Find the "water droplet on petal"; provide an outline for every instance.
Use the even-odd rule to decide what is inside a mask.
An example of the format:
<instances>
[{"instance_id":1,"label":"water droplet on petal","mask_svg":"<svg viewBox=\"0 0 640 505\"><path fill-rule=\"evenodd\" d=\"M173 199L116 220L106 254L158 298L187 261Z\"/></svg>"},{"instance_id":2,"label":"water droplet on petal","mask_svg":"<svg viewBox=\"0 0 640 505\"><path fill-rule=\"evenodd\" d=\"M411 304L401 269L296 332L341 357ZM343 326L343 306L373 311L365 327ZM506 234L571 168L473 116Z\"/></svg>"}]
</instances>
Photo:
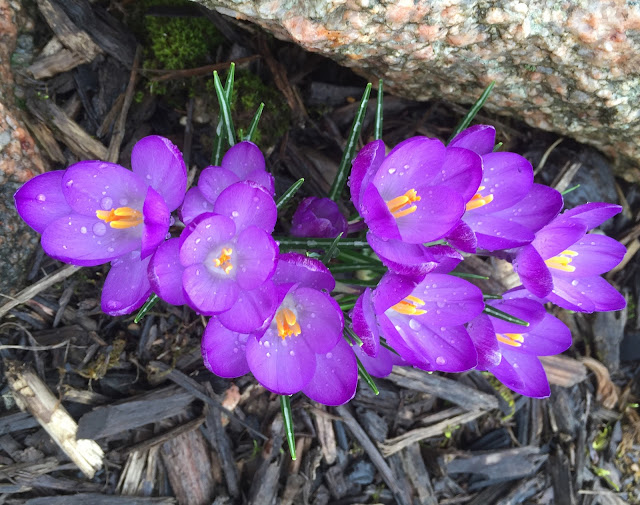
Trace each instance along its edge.
<instances>
[{"instance_id":1,"label":"water droplet on petal","mask_svg":"<svg viewBox=\"0 0 640 505\"><path fill-rule=\"evenodd\" d=\"M441 366L446 364L446 359L443 357L440 356L436 358L436 364L440 365Z\"/></svg>"},{"instance_id":2,"label":"water droplet on petal","mask_svg":"<svg viewBox=\"0 0 640 505\"><path fill-rule=\"evenodd\" d=\"M331 359L333 356L334 355L330 352L329 351L326 355L327 360L328 359Z\"/></svg>"},{"instance_id":3,"label":"water droplet on petal","mask_svg":"<svg viewBox=\"0 0 640 505\"><path fill-rule=\"evenodd\" d=\"M102 197L100 204L102 209L105 210L111 210L113 206L113 202L112 198L108 197L104 197L103 199Z\"/></svg>"},{"instance_id":4,"label":"water droplet on petal","mask_svg":"<svg viewBox=\"0 0 640 505\"><path fill-rule=\"evenodd\" d=\"M82 234L86 234L87 232L87 228L83 226L80 229L80 230Z\"/></svg>"},{"instance_id":5,"label":"water droplet on petal","mask_svg":"<svg viewBox=\"0 0 640 505\"><path fill-rule=\"evenodd\" d=\"M271 357L271 355L268 351L266 354L266 357Z\"/></svg>"},{"instance_id":6,"label":"water droplet on petal","mask_svg":"<svg viewBox=\"0 0 640 505\"><path fill-rule=\"evenodd\" d=\"M108 246L107 251L110 253L114 252L114 248L113 247L109 247Z\"/></svg>"},{"instance_id":7,"label":"water droplet on petal","mask_svg":"<svg viewBox=\"0 0 640 505\"><path fill-rule=\"evenodd\" d=\"M236 353L237 354L239 350L237 349L239 348L235 347L233 349L233 353Z\"/></svg>"},{"instance_id":8,"label":"water droplet on petal","mask_svg":"<svg viewBox=\"0 0 640 505\"><path fill-rule=\"evenodd\" d=\"M105 235L106 231L106 224L100 221L95 223L92 228L93 233L98 236L102 236Z\"/></svg>"},{"instance_id":9,"label":"water droplet on petal","mask_svg":"<svg viewBox=\"0 0 640 505\"><path fill-rule=\"evenodd\" d=\"M201 241L200 237L199 239L198 237L195 241L196 244L199 244Z\"/></svg>"},{"instance_id":10,"label":"water droplet on petal","mask_svg":"<svg viewBox=\"0 0 640 505\"><path fill-rule=\"evenodd\" d=\"M290 352L289 350L289 355L291 356L295 356L295 351L291 350Z\"/></svg>"},{"instance_id":11,"label":"water droplet on petal","mask_svg":"<svg viewBox=\"0 0 640 505\"><path fill-rule=\"evenodd\" d=\"M390 168L389 170L388 168L388 173L391 175L395 173L396 171L396 169L394 168Z\"/></svg>"},{"instance_id":12,"label":"water droplet on petal","mask_svg":"<svg viewBox=\"0 0 640 505\"><path fill-rule=\"evenodd\" d=\"M126 206L128 203L128 199L126 198L120 198L119 201L120 206Z\"/></svg>"},{"instance_id":13,"label":"water droplet on petal","mask_svg":"<svg viewBox=\"0 0 640 505\"><path fill-rule=\"evenodd\" d=\"M42 194L38 194L36 198L38 200L36 201L42 202L46 201L46 195Z\"/></svg>"},{"instance_id":14,"label":"water droplet on petal","mask_svg":"<svg viewBox=\"0 0 640 505\"><path fill-rule=\"evenodd\" d=\"M576 280L574 279L571 283L572 286L577 286L578 284L578 280Z\"/></svg>"},{"instance_id":15,"label":"water droplet on petal","mask_svg":"<svg viewBox=\"0 0 640 505\"><path fill-rule=\"evenodd\" d=\"M73 184L73 180L68 180L70 181L67 181L66 185L67 187L71 187Z\"/></svg>"},{"instance_id":16,"label":"water droplet on petal","mask_svg":"<svg viewBox=\"0 0 640 505\"><path fill-rule=\"evenodd\" d=\"M232 211L231 215L233 216L231 217L238 217L239 215L238 211Z\"/></svg>"},{"instance_id":17,"label":"water droplet on petal","mask_svg":"<svg viewBox=\"0 0 640 505\"><path fill-rule=\"evenodd\" d=\"M264 343L263 343L265 348L271 347L270 346L270 342L268 341L264 341Z\"/></svg>"},{"instance_id":18,"label":"water droplet on petal","mask_svg":"<svg viewBox=\"0 0 640 505\"><path fill-rule=\"evenodd\" d=\"M420 323L416 320L414 319L410 319L409 324L409 326L412 330L417 331L421 328L421 327Z\"/></svg>"}]
</instances>

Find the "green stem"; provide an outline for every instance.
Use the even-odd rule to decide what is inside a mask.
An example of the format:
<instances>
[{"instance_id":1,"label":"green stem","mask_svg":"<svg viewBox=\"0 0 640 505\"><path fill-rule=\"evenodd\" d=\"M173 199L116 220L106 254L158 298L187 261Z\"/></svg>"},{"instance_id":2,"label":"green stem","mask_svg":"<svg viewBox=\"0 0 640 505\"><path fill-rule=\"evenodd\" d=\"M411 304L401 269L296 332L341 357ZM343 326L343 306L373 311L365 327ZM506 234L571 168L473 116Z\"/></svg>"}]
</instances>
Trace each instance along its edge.
<instances>
[{"instance_id":1,"label":"green stem","mask_svg":"<svg viewBox=\"0 0 640 505\"><path fill-rule=\"evenodd\" d=\"M290 403L290 396L284 395L280 396L281 407L284 423L285 432L286 438L289 448L292 460L296 460L296 453L294 429L291 406Z\"/></svg>"},{"instance_id":2,"label":"green stem","mask_svg":"<svg viewBox=\"0 0 640 505\"><path fill-rule=\"evenodd\" d=\"M448 139L447 144L459 133L470 125L476 115L480 110L488 98L495 84L495 81L492 81L485 89L480 97L474 104L469 111L461 121L456 127L453 132L450 138Z\"/></svg>"},{"instance_id":3,"label":"green stem","mask_svg":"<svg viewBox=\"0 0 640 505\"><path fill-rule=\"evenodd\" d=\"M137 314L134 321L137 325L142 319L160 299L155 293L152 293L147 300L143 305Z\"/></svg>"},{"instance_id":4,"label":"green stem","mask_svg":"<svg viewBox=\"0 0 640 505\"><path fill-rule=\"evenodd\" d=\"M374 139L378 140L382 139L383 125L383 81L384 80L380 79L378 84L377 101L376 114L375 118Z\"/></svg>"},{"instance_id":5,"label":"green stem","mask_svg":"<svg viewBox=\"0 0 640 505\"><path fill-rule=\"evenodd\" d=\"M485 305L484 313L490 316L515 324L527 327L529 326L529 323L507 313L493 307L489 305Z\"/></svg>"},{"instance_id":6,"label":"green stem","mask_svg":"<svg viewBox=\"0 0 640 505\"><path fill-rule=\"evenodd\" d=\"M280 249L317 249L326 250L330 248L335 239L319 238L304 238L282 237L273 237L280 245ZM366 240L343 239L337 244L341 248L350 248L357 249L368 248L369 246Z\"/></svg>"}]
</instances>

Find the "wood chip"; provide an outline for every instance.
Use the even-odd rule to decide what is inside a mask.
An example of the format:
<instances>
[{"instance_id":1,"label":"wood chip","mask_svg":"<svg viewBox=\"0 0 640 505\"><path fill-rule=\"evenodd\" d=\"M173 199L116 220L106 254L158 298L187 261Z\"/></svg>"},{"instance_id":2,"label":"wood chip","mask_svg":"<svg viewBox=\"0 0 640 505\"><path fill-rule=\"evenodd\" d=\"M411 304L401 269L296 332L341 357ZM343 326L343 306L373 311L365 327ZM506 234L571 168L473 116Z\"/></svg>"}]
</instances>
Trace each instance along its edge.
<instances>
[{"instance_id":1,"label":"wood chip","mask_svg":"<svg viewBox=\"0 0 640 505\"><path fill-rule=\"evenodd\" d=\"M540 356L539 358L546 372L550 384L556 385L567 388L571 387L587 379L587 372L585 366L579 361L568 356L560 355L554 356Z\"/></svg>"},{"instance_id":2,"label":"wood chip","mask_svg":"<svg viewBox=\"0 0 640 505\"><path fill-rule=\"evenodd\" d=\"M92 478L97 470L102 467L103 451L95 441L86 439L77 439L78 426L46 385L29 366L9 361L5 374L17 403L20 408L31 413L57 444L78 467L87 478Z\"/></svg>"}]
</instances>

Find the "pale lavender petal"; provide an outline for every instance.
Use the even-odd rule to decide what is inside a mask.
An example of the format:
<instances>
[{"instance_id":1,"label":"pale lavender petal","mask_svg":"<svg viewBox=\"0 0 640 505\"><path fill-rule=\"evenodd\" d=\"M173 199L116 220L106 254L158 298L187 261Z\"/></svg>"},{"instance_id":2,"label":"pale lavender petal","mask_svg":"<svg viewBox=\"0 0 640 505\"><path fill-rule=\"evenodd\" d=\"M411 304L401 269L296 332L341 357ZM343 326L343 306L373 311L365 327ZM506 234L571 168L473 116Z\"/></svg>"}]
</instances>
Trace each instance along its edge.
<instances>
[{"instance_id":1,"label":"pale lavender petal","mask_svg":"<svg viewBox=\"0 0 640 505\"><path fill-rule=\"evenodd\" d=\"M575 256L571 256L571 260L570 266L575 268L575 272L566 272L559 270L553 272L554 277L572 278L579 277L590 277L602 274L610 270L621 262L626 252L626 248L621 243L610 237L594 233L584 235L582 239L570 246L571 251L578 254Z\"/></svg>"},{"instance_id":2,"label":"pale lavender petal","mask_svg":"<svg viewBox=\"0 0 640 505\"><path fill-rule=\"evenodd\" d=\"M94 216L75 214L59 218L47 226L42 235L42 246L46 253L61 261L81 266L96 266L113 260L141 247L140 226L127 229L114 229Z\"/></svg>"},{"instance_id":3,"label":"pale lavender petal","mask_svg":"<svg viewBox=\"0 0 640 505\"><path fill-rule=\"evenodd\" d=\"M139 251L133 251L113 261L102 290L101 303L102 311L112 316L117 316L131 313L142 306L152 292L150 283L147 274L150 258L141 259Z\"/></svg>"},{"instance_id":4,"label":"pale lavender petal","mask_svg":"<svg viewBox=\"0 0 640 505\"><path fill-rule=\"evenodd\" d=\"M444 162L439 171L430 183L432 185L439 185L447 187L459 193L465 202L469 201L475 194L482 180L483 168L481 156L470 150L453 147L447 147Z\"/></svg>"},{"instance_id":5,"label":"pale lavender petal","mask_svg":"<svg viewBox=\"0 0 640 505\"><path fill-rule=\"evenodd\" d=\"M272 279L276 284L297 283L303 286L330 292L335 288L335 280L327 267L319 260L305 256L301 254L292 252L288 252L279 255L275 274Z\"/></svg>"},{"instance_id":6,"label":"pale lavender petal","mask_svg":"<svg viewBox=\"0 0 640 505\"><path fill-rule=\"evenodd\" d=\"M493 213L493 216L499 218L515 222L526 227L531 231L536 232L549 223L557 216L563 206L563 199L561 194L557 190L541 184L533 184L531 189L524 199L509 208Z\"/></svg>"},{"instance_id":7,"label":"pale lavender petal","mask_svg":"<svg viewBox=\"0 0 640 505\"><path fill-rule=\"evenodd\" d=\"M407 297L414 290L416 286L425 276L415 277L400 275L388 271L381 279L372 295L372 299L376 313L381 314L394 305Z\"/></svg>"},{"instance_id":8,"label":"pale lavender petal","mask_svg":"<svg viewBox=\"0 0 640 505\"><path fill-rule=\"evenodd\" d=\"M218 275L210 273L207 268L200 264L195 264L185 268L182 278L182 284L186 298L190 306L196 311L205 315L215 315L228 310L234 305L240 293L240 289L234 279L226 275Z\"/></svg>"},{"instance_id":9,"label":"pale lavender petal","mask_svg":"<svg viewBox=\"0 0 640 505\"><path fill-rule=\"evenodd\" d=\"M381 334L386 340L387 344L397 352L401 358L405 360L404 365L415 366L421 366L428 365L424 357L419 350L416 352L405 339L403 334L399 333L400 325L395 325L385 314L379 314L378 318Z\"/></svg>"},{"instance_id":10,"label":"pale lavender petal","mask_svg":"<svg viewBox=\"0 0 640 505\"><path fill-rule=\"evenodd\" d=\"M187 225L200 215L204 213L208 213L213 212L213 204L206 199L198 187L195 187L188 190L185 196L183 203L178 212L181 220L185 225Z\"/></svg>"},{"instance_id":11,"label":"pale lavender petal","mask_svg":"<svg viewBox=\"0 0 640 505\"><path fill-rule=\"evenodd\" d=\"M547 297L549 301L564 308L581 312L606 311L613 311L625 309L626 304L626 300L621 294L602 277L597 276L575 279L570 282L563 279L555 279L554 292Z\"/></svg>"},{"instance_id":12,"label":"pale lavender petal","mask_svg":"<svg viewBox=\"0 0 640 505\"><path fill-rule=\"evenodd\" d=\"M450 231L445 238L450 245L464 252L471 253L476 253L477 247L477 238L472 227L463 221L460 221L457 226Z\"/></svg>"},{"instance_id":13,"label":"pale lavender petal","mask_svg":"<svg viewBox=\"0 0 640 505\"><path fill-rule=\"evenodd\" d=\"M187 303L183 293L182 281L183 267L180 262L179 253L180 244L178 238L172 238L161 244L156 250L151 258L148 270L148 275L153 291L163 300L173 305L182 305Z\"/></svg>"},{"instance_id":14,"label":"pale lavender petal","mask_svg":"<svg viewBox=\"0 0 640 505\"><path fill-rule=\"evenodd\" d=\"M546 314L544 306L538 301L522 297L506 298L500 300L488 300L487 304L495 308L529 323L529 326L525 326L519 325L495 318L492 318L492 323L496 333L507 333L520 334L531 331L545 318ZM505 298L511 296L510 294L505 294Z\"/></svg>"},{"instance_id":15,"label":"pale lavender petal","mask_svg":"<svg viewBox=\"0 0 640 505\"><path fill-rule=\"evenodd\" d=\"M130 207L137 210L141 210L147 191L147 186L142 178L121 166L116 164L99 161L81 161L68 168L65 172L62 183L62 191L67 202L76 213L96 217L96 210L109 210L120 207Z\"/></svg>"},{"instance_id":16,"label":"pale lavender petal","mask_svg":"<svg viewBox=\"0 0 640 505\"><path fill-rule=\"evenodd\" d=\"M240 179L236 174L229 170L221 167L209 166L202 171L198 181L198 188L206 200L214 205L220 193L230 186L240 181Z\"/></svg>"},{"instance_id":17,"label":"pale lavender petal","mask_svg":"<svg viewBox=\"0 0 640 505\"><path fill-rule=\"evenodd\" d=\"M196 264L202 265L213 250L230 242L236 234L235 226L232 220L224 216L218 215L210 215L198 222L191 233L183 240L181 240L180 257L181 262L185 267Z\"/></svg>"},{"instance_id":18,"label":"pale lavender petal","mask_svg":"<svg viewBox=\"0 0 640 505\"><path fill-rule=\"evenodd\" d=\"M416 186L428 184L440 170L445 158L446 149L439 139L423 137L415 137L403 141L391 150L380 166L373 180L373 184L377 187L383 199L388 200L402 195Z\"/></svg>"},{"instance_id":19,"label":"pale lavender petal","mask_svg":"<svg viewBox=\"0 0 640 505\"><path fill-rule=\"evenodd\" d=\"M297 319L301 329L301 333L298 338L304 338L312 351L316 353L325 353L331 350L342 337L344 323L343 314L335 300L327 294L311 288L299 287L291 293L297 309Z\"/></svg>"},{"instance_id":20,"label":"pale lavender petal","mask_svg":"<svg viewBox=\"0 0 640 505\"><path fill-rule=\"evenodd\" d=\"M361 202L364 191L370 184L385 156L385 147L382 140L376 140L365 145L359 152L352 162L352 168L348 183L350 187L352 201L357 210L361 211Z\"/></svg>"},{"instance_id":21,"label":"pale lavender petal","mask_svg":"<svg viewBox=\"0 0 640 505\"><path fill-rule=\"evenodd\" d=\"M482 155L490 153L493 151L495 144L495 127L488 125L475 125L460 132L448 145L448 147L456 147L468 149L478 154Z\"/></svg>"},{"instance_id":22,"label":"pale lavender petal","mask_svg":"<svg viewBox=\"0 0 640 505\"><path fill-rule=\"evenodd\" d=\"M509 152L497 152L483 155L483 176L480 186L485 188L479 192L484 197L493 194L493 199L490 203L470 211L470 213L487 214L509 208L524 198L531 189L533 182L533 170L529 161L517 154Z\"/></svg>"},{"instance_id":23,"label":"pale lavender petal","mask_svg":"<svg viewBox=\"0 0 640 505\"><path fill-rule=\"evenodd\" d=\"M250 372L249 367L247 363L245 351L247 340L250 339L256 340L252 336L232 331L223 326L214 316L208 322L202 338L201 349L204 365L213 373L221 377L230 378L240 377Z\"/></svg>"},{"instance_id":24,"label":"pale lavender petal","mask_svg":"<svg viewBox=\"0 0 640 505\"><path fill-rule=\"evenodd\" d=\"M182 154L178 148L167 138L153 135L145 137L136 143L132 150L131 159L132 170L136 174L159 193L166 202L169 211L175 210L182 202L185 194L187 181L187 173Z\"/></svg>"},{"instance_id":25,"label":"pale lavender petal","mask_svg":"<svg viewBox=\"0 0 640 505\"><path fill-rule=\"evenodd\" d=\"M235 174L242 180L247 180L247 175L257 170L265 171L265 162L263 154L258 147L254 143L247 141L242 141L231 147L225 154L222 160L221 166L226 169L231 171Z\"/></svg>"},{"instance_id":26,"label":"pale lavender petal","mask_svg":"<svg viewBox=\"0 0 640 505\"><path fill-rule=\"evenodd\" d=\"M251 181L263 187L272 198L275 194L275 181L273 175L263 170L255 170L247 175L246 180Z\"/></svg>"},{"instance_id":27,"label":"pale lavender petal","mask_svg":"<svg viewBox=\"0 0 640 505\"><path fill-rule=\"evenodd\" d=\"M275 286L272 282L265 282L259 288L248 291L240 291L236 302L229 310L218 315L219 322L231 330L243 333L249 333L260 332L271 320L279 303L278 296Z\"/></svg>"},{"instance_id":28,"label":"pale lavender petal","mask_svg":"<svg viewBox=\"0 0 640 505\"><path fill-rule=\"evenodd\" d=\"M384 240L370 232L367 235L367 240L369 244L374 251L380 258L383 264L390 270L402 275L409 275L418 276L423 275L431 271L438 265L435 257L427 247L421 244L411 244L398 240Z\"/></svg>"},{"instance_id":29,"label":"pale lavender petal","mask_svg":"<svg viewBox=\"0 0 640 505\"><path fill-rule=\"evenodd\" d=\"M564 218L564 216L560 216L536 233L536 237L531 244L538 252L543 259L548 259L558 254L567 249L585 235L586 229L586 225L581 221L577 219Z\"/></svg>"},{"instance_id":30,"label":"pale lavender petal","mask_svg":"<svg viewBox=\"0 0 640 505\"><path fill-rule=\"evenodd\" d=\"M392 371L394 360L392 359L393 353L382 346L375 357L370 356L362 350L360 346L354 345L351 349L371 376L381 378L387 377Z\"/></svg>"},{"instance_id":31,"label":"pale lavender petal","mask_svg":"<svg viewBox=\"0 0 640 505\"><path fill-rule=\"evenodd\" d=\"M244 290L249 290L254 289L263 283L273 275L276 267L276 260L278 256L278 247L271 235L259 228L254 226L250 226L242 231L238 236L235 250L236 254L234 267L236 280L240 288Z\"/></svg>"},{"instance_id":32,"label":"pale lavender petal","mask_svg":"<svg viewBox=\"0 0 640 505\"><path fill-rule=\"evenodd\" d=\"M467 326L467 330L472 340L477 352L478 362L477 369L481 370L485 370L499 364L502 355L500 351L498 342L495 331L488 316L483 313L471 321Z\"/></svg>"},{"instance_id":33,"label":"pale lavender petal","mask_svg":"<svg viewBox=\"0 0 640 505\"><path fill-rule=\"evenodd\" d=\"M561 321L550 314L545 314L545 317L531 330L523 334L524 341L521 346L517 348L520 352L525 352L539 356L554 355L562 353L570 347L572 343L571 333L568 327Z\"/></svg>"},{"instance_id":34,"label":"pale lavender petal","mask_svg":"<svg viewBox=\"0 0 640 505\"><path fill-rule=\"evenodd\" d=\"M489 251L503 250L518 247L532 242L535 238L534 233L527 228L515 222L511 221L491 215L478 215L471 212L464 216L464 219L473 230L477 238L477 245L479 249L483 249Z\"/></svg>"},{"instance_id":35,"label":"pale lavender petal","mask_svg":"<svg viewBox=\"0 0 640 505\"><path fill-rule=\"evenodd\" d=\"M370 288L367 288L357 300L355 305L350 315L352 322L352 328L354 332L362 340L362 352L370 356L374 357L378 355L380 347L380 336L372 299L372 293Z\"/></svg>"},{"instance_id":36,"label":"pale lavender petal","mask_svg":"<svg viewBox=\"0 0 640 505\"><path fill-rule=\"evenodd\" d=\"M260 384L269 390L278 394L293 394L301 390L310 382L314 375L316 367L316 354L309 348L307 339L296 337L282 339L268 329L266 334L259 341L253 337L247 340L246 355L247 362L251 371Z\"/></svg>"},{"instance_id":37,"label":"pale lavender petal","mask_svg":"<svg viewBox=\"0 0 640 505\"><path fill-rule=\"evenodd\" d=\"M303 393L313 400L325 405L334 406L341 405L349 401L355 396L358 379L357 363L352 349L342 338L333 349L325 354L316 354L316 366L314 375L310 382L302 389Z\"/></svg>"},{"instance_id":38,"label":"pale lavender petal","mask_svg":"<svg viewBox=\"0 0 640 505\"><path fill-rule=\"evenodd\" d=\"M141 254L142 258L146 258L153 253L160 243L164 241L170 227L170 213L164 199L150 186L143 206L144 224L142 235L142 247Z\"/></svg>"},{"instance_id":39,"label":"pale lavender petal","mask_svg":"<svg viewBox=\"0 0 640 505\"><path fill-rule=\"evenodd\" d=\"M262 187L250 182L239 182L229 187L220 194L214 206L214 212L232 219L235 223L237 231L239 232L250 226L256 226L269 233L273 232L277 218L277 209L274 200Z\"/></svg>"},{"instance_id":40,"label":"pale lavender petal","mask_svg":"<svg viewBox=\"0 0 640 505\"><path fill-rule=\"evenodd\" d=\"M562 214L563 217L573 217L578 218L585 223L588 231L599 226L604 222L620 212L621 212L622 208L621 206L613 204L600 202L594 202L590 203L584 204L567 211Z\"/></svg>"},{"instance_id":41,"label":"pale lavender petal","mask_svg":"<svg viewBox=\"0 0 640 505\"><path fill-rule=\"evenodd\" d=\"M532 355L506 349L502 349L503 355L500 364L488 370L503 384L515 392L523 395L535 398L547 398L550 394L550 390L546 374L538 358Z\"/></svg>"},{"instance_id":42,"label":"pale lavender petal","mask_svg":"<svg viewBox=\"0 0 640 505\"><path fill-rule=\"evenodd\" d=\"M540 298L544 298L550 293L554 286L551 272L538 252L532 245L527 245L522 247L513 261L513 268L518 274L523 285L532 293Z\"/></svg>"},{"instance_id":43,"label":"pale lavender petal","mask_svg":"<svg viewBox=\"0 0 640 505\"><path fill-rule=\"evenodd\" d=\"M65 171L53 171L36 176L21 186L14 196L15 204L18 213L23 220L38 233L42 233L47 226L58 218L71 214L73 211L66 201L62 192L62 182Z\"/></svg>"}]
</instances>

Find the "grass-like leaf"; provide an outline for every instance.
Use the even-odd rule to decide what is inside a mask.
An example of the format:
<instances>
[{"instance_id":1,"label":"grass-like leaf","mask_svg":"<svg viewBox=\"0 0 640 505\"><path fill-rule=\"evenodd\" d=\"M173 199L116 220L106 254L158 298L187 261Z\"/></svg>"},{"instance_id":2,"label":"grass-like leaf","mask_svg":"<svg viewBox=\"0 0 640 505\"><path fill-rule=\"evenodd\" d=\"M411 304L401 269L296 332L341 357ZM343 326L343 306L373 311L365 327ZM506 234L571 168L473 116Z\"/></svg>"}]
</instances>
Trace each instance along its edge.
<instances>
[{"instance_id":1,"label":"grass-like leaf","mask_svg":"<svg viewBox=\"0 0 640 505\"><path fill-rule=\"evenodd\" d=\"M476 274L460 272L450 272L450 276L451 275L462 278L479 279L483 280L487 280L490 278L489 277Z\"/></svg>"},{"instance_id":2,"label":"grass-like leaf","mask_svg":"<svg viewBox=\"0 0 640 505\"><path fill-rule=\"evenodd\" d=\"M306 238L284 237L273 237L279 244L281 249L315 249L328 250L332 245L335 239L317 238ZM351 249L361 249L369 246L366 240L350 239L341 239L338 244L341 250L344 248Z\"/></svg>"},{"instance_id":3,"label":"grass-like leaf","mask_svg":"<svg viewBox=\"0 0 640 505\"><path fill-rule=\"evenodd\" d=\"M456 127L447 142L447 144L459 133L470 125L476 115L481 109L488 98L495 84L495 81L492 81L486 88L478 100L474 104L469 111Z\"/></svg>"},{"instance_id":4,"label":"grass-like leaf","mask_svg":"<svg viewBox=\"0 0 640 505\"><path fill-rule=\"evenodd\" d=\"M292 198L304 182L304 178L301 178L292 185L290 187L277 201L276 204L278 211Z\"/></svg>"},{"instance_id":5,"label":"grass-like leaf","mask_svg":"<svg viewBox=\"0 0 640 505\"><path fill-rule=\"evenodd\" d=\"M351 272L358 270L369 270L375 272L385 273L388 269L381 264L365 263L367 264L353 264L333 265L329 266L329 270L333 273Z\"/></svg>"},{"instance_id":6,"label":"grass-like leaf","mask_svg":"<svg viewBox=\"0 0 640 505\"><path fill-rule=\"evenodd\" d=\"M227 97L225 88L223 87L217 71L213 71L214 85L220 108L221 117L227 140L230 146L234 146L236 142L235 137L235 132L231 112L230 101Z\"/></svg>"},{"instance_id":7,"label":"grass-like leaf","mask_svg":"<svg viewBox=\"0 0 640 505\"><path fill-rule=\"evenodd\" d=\"M342 231L334 240L322 259L322 263L326 265L327 264L331 261L331 260L336 254L338 243L343 235Z\"/></svg>"},{"instance_id":8,"label":"grass-like leaf","mask_svg":"<svg viewBox=\"0 0 640 505\"><path fill-rule=\"evenodd\" d=\"M561 193L562 197L563 196L577 189L582 185L578 184L574 186L567 189L562 192Z\"/></svg>"},{"instance_id":9,"label":"grass-like leaf","mask_svg":"<svg viewBox=\"0 0 640 505\"><path fill-rule=\"evenodd\" d=\"M223 126L223 122L221 118L217 124L216 133L214 138L211 161L211 164L215 166L219 166L222 159L226 137L226 130ZM235 64L231 63L229 71L225 83L225 94L228 104L231 106L232 95L234 86Z\"/></svg>"},{"instance_id":10,"label":"grass-like leaf","mask_svg":"<svg viewBox=\"0 0 640 505\"><path fill-rule=\"evenodd\" d=\"M493 307L489 305L485 305L484 313L490 316L515 324L527 327L529 326L529 323L507 313Z\"/></svg>"},{"instance_id":11,"label":"grass-like leaf","mask_svg":"<svg viewBox=\"0 0 640 505\"><path fill-rule=\"evenodd\" d=\"M383 81L384 80L380 79L378 84L377 101L375 121L374 134L374 139L378 140L382 139L383 127Z\"/></svg>"},{"instance_id":12,"label":"grass-like leaf","mask_svg":"<svg viewBox=\"0 0 640 505\"><path fill-rule=\"evenodd\" d=\"M329 199L336 201L339 199L349 174L351 162L354 156L358 138L361 132L363 122L372 86L372 84L368 82L361 100L360 105L353 122L351 128L339 167L335 178L329 192Z\"/></svg>"},{"instance_id":13,"label":"grass-like leaf","mask_svg":"<svg viewBox=\"0 0 640 505\"><path fill-rule=\"evenodd\" d=\"M139 323L144 317L159 300L160 298L154 293L152 293L147 300L140 309L137 314L134 320L135 323Z\"/></svg>"},{"instance_id":14,"label":"grass-like leaf","mask_svg":"<svg viewBox=\"0 0 640 505\"><path fill-rule=\"evenodd\" d=\"M291 407L290 402L290 397L286 395L280 395L280 401L284 424L286 438L289 448L292 460L296 460L296 445Z\"/></svg>"},{"instance_id":15,"label":"grass-like leaf","mask_svg":"<svg viewBox=\"0 0 640 505\"><path fill-rule=\"evenodd\" d=\"M259 121L265 105L264 102L261 102L256 113L253 118L246 135L243 140L252 141L253 138L257 129L257 126Z\"/></svg>"},{"instance_id":16,"label":"grass-like leaf","mask_svg":"<svg viewBox=\"0 0 640 505\"><path fill-rule=\"evenodd\" d=\"M376 396L379 395L379 391L373 379L370 375L366 370L364 366L361 362L359 358L356 356L358 372L360 376L369 386Z\"/></svg>"}]
</instances>

